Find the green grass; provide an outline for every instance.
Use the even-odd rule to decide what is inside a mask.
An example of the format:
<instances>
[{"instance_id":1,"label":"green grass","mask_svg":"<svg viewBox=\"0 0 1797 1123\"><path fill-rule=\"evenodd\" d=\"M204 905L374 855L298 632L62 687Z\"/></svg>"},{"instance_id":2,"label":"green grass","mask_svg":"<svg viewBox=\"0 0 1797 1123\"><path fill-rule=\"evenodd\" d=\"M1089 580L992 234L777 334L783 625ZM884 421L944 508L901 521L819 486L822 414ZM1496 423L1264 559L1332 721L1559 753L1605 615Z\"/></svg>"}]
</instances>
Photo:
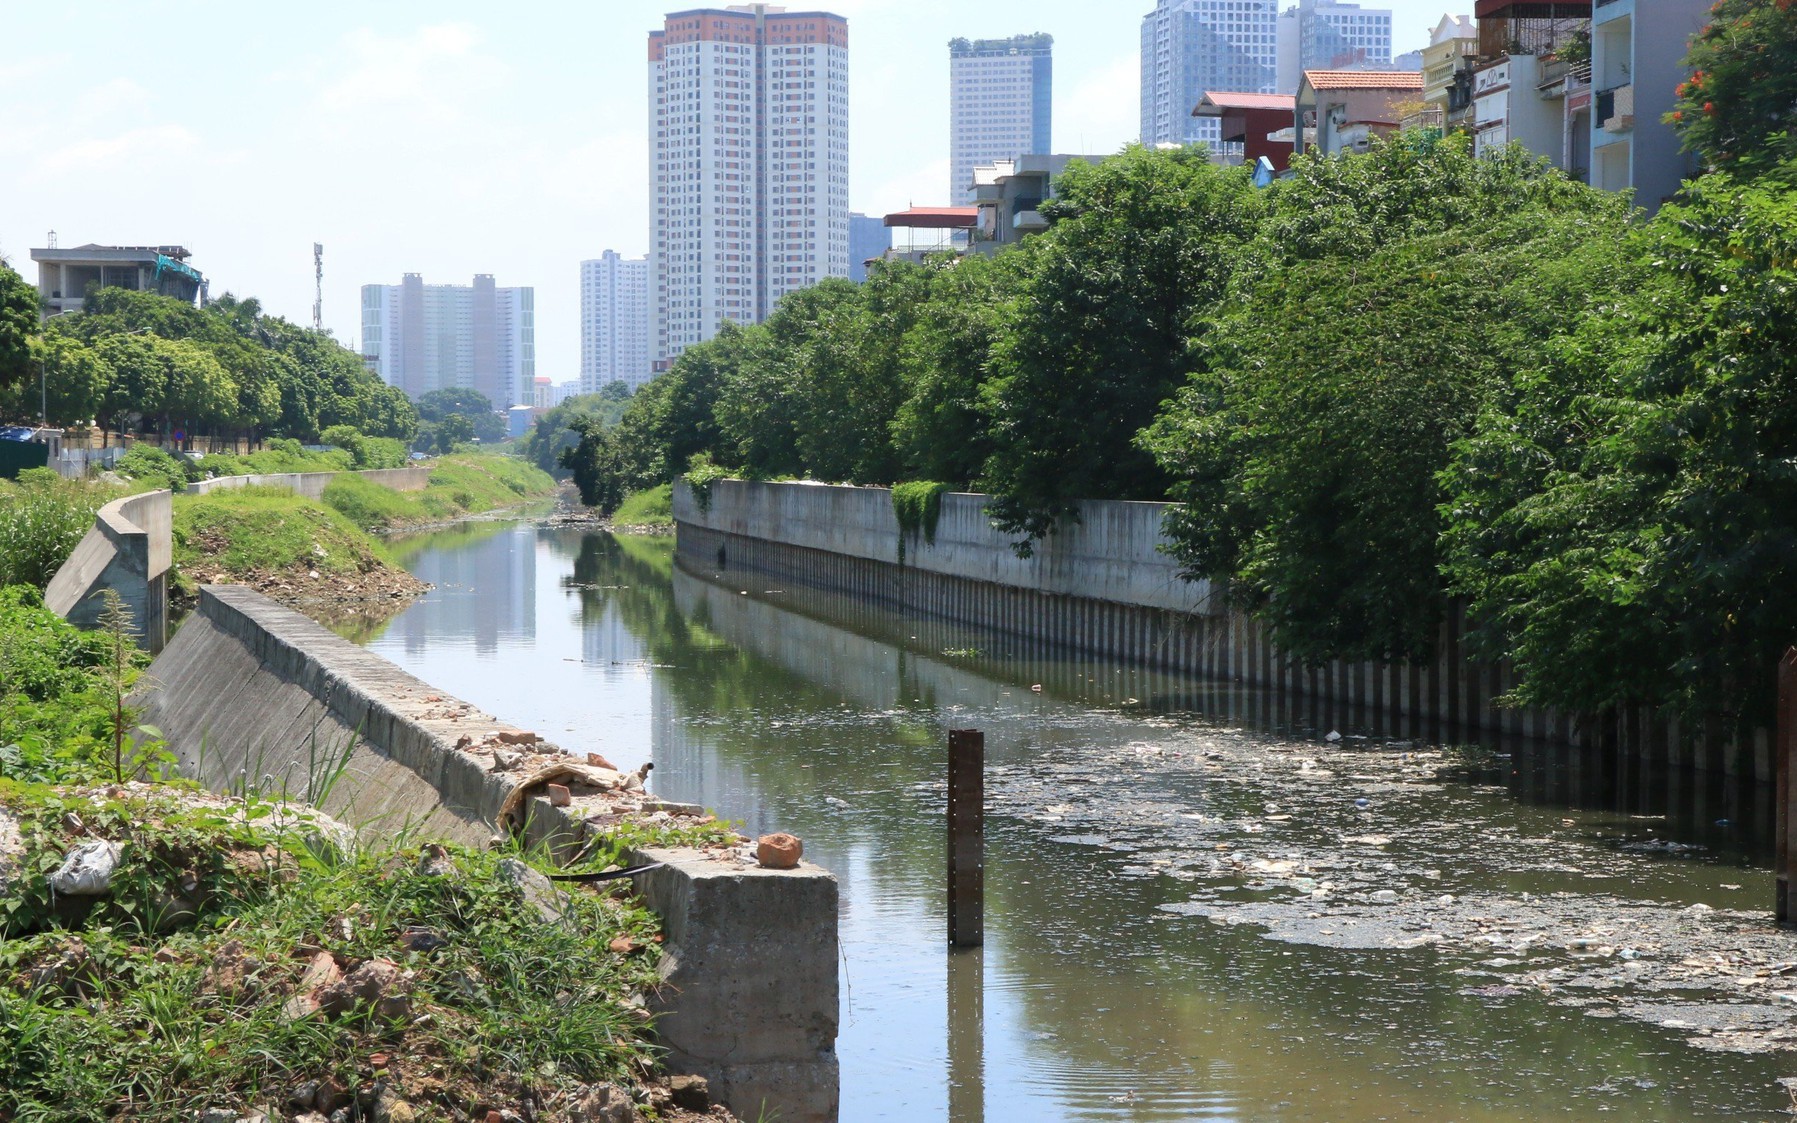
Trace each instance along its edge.
<instances>
[{"instance_id":1,"label":"green grass","mask_svg":"<svg viewBox=\"0 0 1797 1123\"><path fill-rule=\"evenodd\" d=\"M672 484L663 484L656 487L636 492L627 497L611 517L611 522L618 526L642 526L665 527L673 525L672 506Z\"/></svg>"},{"instance_id":2,"label":"green grass","mask_svg":"<svg viewBox=\"0 0 1797 1123\"><path fill-rule=\"evenodd\" d=\"M182 591L190 592L196 574L210 581L218 573L239 581L254 575L316 570L322 575L363 574L393 562L385 549L342 513L278 487L252 487L192 496L177 495L174 506L174 558Z\"/></svg>"},{"instance_id":3,"label":"green grass","mask_svg":"<svg viewBox=\"0 0 1797 1123\"><path fill-rule=\"evenodd\" d=\"M572 891L560 921L545 922L499 869L507 854L448 848L448 875L420 874L416 848L344 851L301 841L309 829L282 824L282 809L268 803L196 801L163 786L113 793L0 784L0 799L23 824L29 855L27 880L5 913L11 933L0 950L0 1118L97 1122L119 1118L188 1123L206 1108L284 1105L289 1091L304 1081L334 1080L351 1092L385 1083L430 1119L466 1118L533 1100L538 1118L557 1095L592 1081L635 1085L652 1061L647 1022L630 1000L655 986L660 955L657 919L626 895ZM405 1015L388 1017L362 1003L338 1015L283 1016L303 969L323 951L345 972L370 959L388 959L410 974ZM84 915L51 908L45 876L75 839L65 832L68 813L77 811L87 835L123 846L113 894ZM430 951L409 950L400 937L420 928L442 943ZM622 835L593 857L597 869L621 856ZM172 895L192 906L178 915L165 908ZM689 828L656 841L684 841L694 836ZM542 867L542 855L511 855Z\"/></svg>"},{"instance_id":4,"label":"green grass","mask_svg":"<svg viewBox=\"0 0 1797 1123\"><path fill-rule=\"evenodd\" d=\"M431 462L428 488L418 493L396 493L357 477L343 476L331 481L323 493L323 501L366 530L395 529L440 522L550 497L558 486L550 475L514 458L484 453L467 453L443 457Z\"/></svg>"},{"instance_id":5,"label":"green grass","mask_svg":"<svg viewBox=\"0 0 1797 1123\"><path fill-rule=\"evenodd\" d=\"M42 590L75 549L92 524L98 508L124 492L101 485L63 480L49 469L31 469L21 473L19 483L0 481L0 585L28 585Z\"/></svg>"}]
</instances>

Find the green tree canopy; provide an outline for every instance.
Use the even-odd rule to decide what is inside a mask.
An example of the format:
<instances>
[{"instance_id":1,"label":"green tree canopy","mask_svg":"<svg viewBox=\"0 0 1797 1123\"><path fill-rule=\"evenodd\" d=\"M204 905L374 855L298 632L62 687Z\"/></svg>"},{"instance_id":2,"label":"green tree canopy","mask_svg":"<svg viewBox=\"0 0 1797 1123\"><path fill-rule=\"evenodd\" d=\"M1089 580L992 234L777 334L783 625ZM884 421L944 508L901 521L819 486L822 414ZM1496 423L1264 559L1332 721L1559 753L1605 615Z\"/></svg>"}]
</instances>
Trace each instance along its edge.
<instances>
[{"instance_id":1,"label":"green tree canopy","mask_svg":"<svg viewBox=\"0 0 1797 1123\"><path fill-rule=\"evenodd\" d=\"M1726 168L1739 164L1768 167L1797 152L1792 142L1797 130L1797 14L1789 0L1720 0L1711 7L1709 21L1691 43L1686 60L1692 76L1677 88L1678 99L1668 118L1689 148L1712 166Z\"/></svg>"},{"instance_id":2,"label":"green tree canopy","mask_svg":"<svg viewBox=\"0 0 1797 1123\"><path fill-rule=\"evenodd\" d=\"M37 291L19 274L10 268L4 259L0 259L0 390L23 383L29 375L31 354L28 341L38 330L40 307Z\"/></svg>"}]
</instances>

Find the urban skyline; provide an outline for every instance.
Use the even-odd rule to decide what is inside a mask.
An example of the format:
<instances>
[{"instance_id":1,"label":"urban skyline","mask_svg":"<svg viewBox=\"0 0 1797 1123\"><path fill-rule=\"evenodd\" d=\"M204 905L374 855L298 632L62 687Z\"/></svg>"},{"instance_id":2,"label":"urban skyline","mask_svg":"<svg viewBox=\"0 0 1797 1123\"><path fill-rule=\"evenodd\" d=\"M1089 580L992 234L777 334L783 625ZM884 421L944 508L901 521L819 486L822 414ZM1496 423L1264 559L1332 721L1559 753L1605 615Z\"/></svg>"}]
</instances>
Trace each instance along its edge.
<instances>
[{"instance_id":1,"label":"urban skyline","mask_svg":"<svg viewBox=\"0 0 1797 1123\"><path fill-rule=\"evenodd\" d=\"M0 132L0 154L11 170L0 210L0 255L29 269L29 253L55 228L63 245L182 244L194 251L217 295L254 296L271 312L305 325L313 319L312 243L324 242L324 323L345 343L361 344L359 285L417 271L429 278L467 278L480 271L537 288L538 369L561 382L578 376L580 356L578 262L611 247L630 257L647 253L646 89L641 37L679 6L636 0L582 6L547 0L536 14L564 32L549 38L470 0L446 0L425 12L321 0L300 25L273 9L242 9L229 27L186 10L172 12L101 0L104 19L43 5L22 9L0 57L0 97L19 111ZM1096 17L1084 0L997 1L971 9L949 0L841 0L826 7L847 17L856 42L882 46L859 55L850 75L850 125L852 146L850 206L873 216L940 199L949 171L943 124L949 114L947 39L1001 37L1034 27L1055 35L1055 145L1068 151L1113 152L1138 134L1139 22L1149 0ZM1393 0L1399 49L1422 45L1447 6L1436 0ZM133 63L145 55L183 58L188 85L151 81ZM402 171L430 189L395 196L377 189ZM186 92L196 87L231 92L200 110ZM88 78L70 85L45 80L76 65ZM134 169L128 180L112 173L123 162Z\"/></svg>"},{"instance_id":2,"label":"urban skyline","mask_svg":"<svg viewBox=\"0 0 1797 1123\"><path fill-rule=\"evenodd\" d=\"M535 383L535 300L532 286L500 287L491 274L476 274L471 285L426 284L421 274L407 273L399 285L362 285L362 353L366 364L388 384L400 388L414 400L436 389L471 388L485 395L497 410L531 402Z\"/></svg>"}]
</instances>

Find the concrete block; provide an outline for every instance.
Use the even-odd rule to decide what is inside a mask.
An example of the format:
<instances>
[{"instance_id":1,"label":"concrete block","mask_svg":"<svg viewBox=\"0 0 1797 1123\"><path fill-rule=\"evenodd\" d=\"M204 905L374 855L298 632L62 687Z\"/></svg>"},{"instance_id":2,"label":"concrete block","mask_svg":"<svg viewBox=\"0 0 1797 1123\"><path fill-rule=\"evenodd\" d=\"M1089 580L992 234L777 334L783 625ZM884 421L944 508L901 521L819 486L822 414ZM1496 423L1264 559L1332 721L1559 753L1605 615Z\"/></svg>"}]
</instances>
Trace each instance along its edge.
<instances>
[{"instance_id":1,"label":"concrete block","mask_svg":"<svg viewBox=\"0 0 1797 1123\"><path fill-rule=\"evenodd\" d=\"M834 1044L838 1029L837 882L828 872L807 862L792 870L769 870L686 850L643 850L640 858L665 865L636 879L647 904L662 918L666 937L662 973L665 986L650 1002L673 1068L705 1076L733 1108L752 1116L763 1101L794 1122L834 1120L838 1093Z\"/></svg>"}]
</instances>

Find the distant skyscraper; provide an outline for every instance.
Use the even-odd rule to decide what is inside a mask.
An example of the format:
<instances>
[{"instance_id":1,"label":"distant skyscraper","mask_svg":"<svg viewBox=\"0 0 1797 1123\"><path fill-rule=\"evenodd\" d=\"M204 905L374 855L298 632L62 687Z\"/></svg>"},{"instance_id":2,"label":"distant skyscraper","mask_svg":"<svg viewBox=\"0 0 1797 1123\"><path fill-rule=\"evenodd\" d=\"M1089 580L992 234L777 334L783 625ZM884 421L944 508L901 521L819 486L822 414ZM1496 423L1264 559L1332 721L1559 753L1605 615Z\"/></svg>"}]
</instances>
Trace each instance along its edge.
<instances>
[{"instance_id":1,"label":"distant skyscraper","mask_svg":"<svg viewBox=\"0 0 1797 1123\"><path fill-rule=\"evenodd\" d=\"M1297 6L1286 10L1279 19L1279 93L1295 93L1303 69L1390 69L1393 64L1391 45L1392 12L1385 9L1363 9L1357 4L1326 0L1300 0Z\"/></svg>"},{"instance_id":2,"label":"distant skyscraper","mask_svg":"<svg viewBox=\"0 0 1797 1123\"><path fill-rule=\"evenodd\" d=\"M1052 153L1052 35L1034 34L1002 39L979 40L955 39L950 42L951 183L948 199L952 206L964 204L971 196L973 167L1028 154Z\"/></svg>"},{"instance_id":3,"label":"distant skyscraper","mask_svg":"<svg viewBox=\"0 0 1797 1123\"><path fill-rule=\"evenodd\" d=\"M867 261L883 256L891 244L891 235L882 218L853 212L850 217L849 279L860 283L867 279Z\"/></svg>"},{"instance_id":4,"label":"distant skyscraper","mask_svg":"<svg viewBox=\"0 0 1797 1123\"><path fill-rule=\"evenodd\" d=\"M600 258L581 262L581 393L596 393L616 380L626 382L634 392L652 376L649 354L649 259L626 259L607 249Z\"/></svg>"},{"instance_id":5,"label":"distant skyscraper","mask_svg":"<svg viewBox=\"0 0 1797 1123\"><path fill-rule=\"evenodd\" d=\"M1155 10L1144 17L1141 36L1141 140L1146 144L1217 142L1220 124L1217 118L1193 118L1192 112L1206 91L1272 93L1276 83L1276 0L1160 0Z\"/></svg>"},{"instance_id":6,"label":"distant skyscraper","mask_svg":"<svg viewBox=\"0 0 1797 1123\"><path fill-rule=\"evenodd\" d=\"M362 291L363 354L365 362L389 384L402 388L412 399L441 388L472 388L487 396L497 409L531 402L534 386L534 288L500 288L491 275L476 275L472 286L425 285L420 274L406 274L400 285L364 285Z\"/></svg>"},{"instance_id":7,"label":"distant skyscraper","mask_svg":"<svg viewBox=\"0 0 1797 1123\"><path fill-rule=\"evenodd\" d=\"M650 358L659 366L716 334L726 322L759 323L785 294L832 276L848 276L848 52L846 19L817 11L790 13L779 7L759 3L724 8L674 12L649 38L652 337Z\"/></svg>"}]
</instances>

